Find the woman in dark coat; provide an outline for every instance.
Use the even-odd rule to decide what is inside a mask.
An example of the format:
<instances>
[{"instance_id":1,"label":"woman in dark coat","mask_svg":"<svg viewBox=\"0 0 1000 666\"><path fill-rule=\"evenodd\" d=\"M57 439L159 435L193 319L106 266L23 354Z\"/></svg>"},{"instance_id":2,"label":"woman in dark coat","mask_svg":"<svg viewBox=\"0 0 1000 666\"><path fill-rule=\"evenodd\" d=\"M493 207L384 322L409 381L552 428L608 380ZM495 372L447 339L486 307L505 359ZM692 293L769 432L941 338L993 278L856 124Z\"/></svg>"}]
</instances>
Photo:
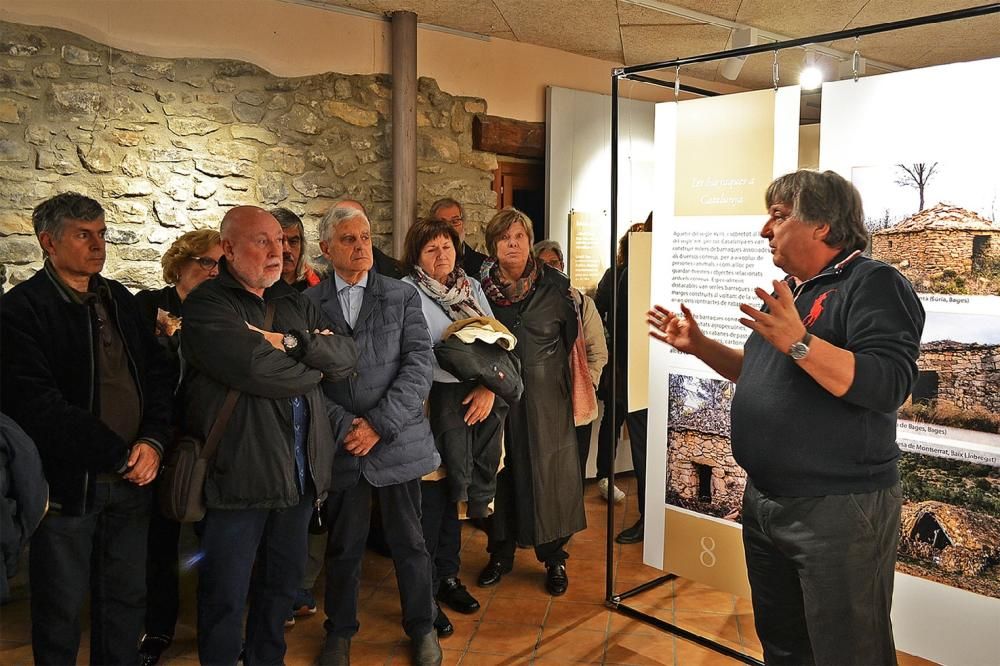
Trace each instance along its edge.
<instances>
[{"instance_id":1,"label":"woman in dark coat","mask_svg":"<svg viewBox=\"0 0 1000 666\"><path fill-rule=\"evenodd\" d=\"M155 331L158 340L170 353L171 357L180 370L179 350L183 300L201 283L218 275L218 260L222 256L221 239L219 231L207 229L188 232L177 238L161 259L166 287L156 290L144 290L135 295L150 328ZM145 620L145 633L140 643L140 657L142 666L153 666L172 641L179 607L178 547L180 524L163 517L155 505L151 514L147 548L147 608Z\"/></svg>"},{"instance_id":2,"label":"woman in dark coat","mask_svg":"<svg viewBox=\"0 0 1000 666\"><path fill-rule=\"evenodd\" d=\"M504 440L504 468L498 476L495 513L491 522L488 547L491 558L478 579L479 586L491 586L512 569L516 546L533 546L538 560L546 565L546 590L555 597L566 592L568 584L565 547L572 534L587 528L573 415L569 355L579 329L567 276L532 258L532 223L526 215L511 207L499 212L487 225L486 240L490 258L484 263L479 277L495 315L518 339L515 351L521 360L524 392L520 401L510 405Z\"/></svg>"}]
</instances>

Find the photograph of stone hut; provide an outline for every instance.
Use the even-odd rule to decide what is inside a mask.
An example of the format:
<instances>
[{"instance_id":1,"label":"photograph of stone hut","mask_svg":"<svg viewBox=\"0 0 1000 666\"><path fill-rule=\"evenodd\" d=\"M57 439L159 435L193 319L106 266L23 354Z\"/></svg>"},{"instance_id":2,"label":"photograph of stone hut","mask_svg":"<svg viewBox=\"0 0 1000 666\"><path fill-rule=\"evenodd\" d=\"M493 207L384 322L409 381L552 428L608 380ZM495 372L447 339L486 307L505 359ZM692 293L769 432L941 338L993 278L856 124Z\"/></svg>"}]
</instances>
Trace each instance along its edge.
<instances>
[{"instance_id":1,"label":"photograph of stone hut","mask_svg":"<svg viewBox=\"0 0 1000 666\"><path fill-rule=\"evenodd\" d=\"M919 373L910 400L900 409L900 419L917 421L989 433L1000 433L1000 352L1000 320L991 315L930 311L927 316L918 364Z\"/></svg>"},{"instance_id":2,"label":"photograph of stone hut","mask_svg":"<svg viewBox=\"0 0 1000 666\"><path fill-rule=\"evenodd\" d=\"M730 382L675 375L670 376L669 401L666 503L719 517L738 520L741 500L746 481L746 473L733 458L730 441L730 409L733 387Z\"/></svg>"},{"instance_id":3,"label":"photograph of stone hut","mask_svg":"<svg viewBox=\"0 0 1000 666\"><path fill-rule=\"evenodd\" d=\"M939 340L922 344L918 366L920 374L913 395L914 402L933 400L945 401L961 409L968 410L979 408L996 413L1000 412L1000 345L958 342L950 340Z\"/></svg>"},{"instance_id":4,"label":"photograph of stone hut","mask_svg":"<svg viewBox=\"0 0 1000 666\"><path fill-rule=\"evenodd\" d=\"M1000 294L1000 281L997 274L1000 263L1000 226L973 211L947 203L938 203L888 227L873 232L871 240L871 257L896 266L919 291L980 294Z\"/></svg>"},{"instance_id":5,"label":"photograph of stone hut","mask_svg":"<svg viewBox=\"0 0 1000 666\"><path fill-rule=\"evenodd\" d=\"M1000 560L1000 518L938 501L907 502L902 509L899 550L900 560L898 569L950 585L964 579L966 583L957 586L1000 598L1000 588L997 584L996 570Z\"/></svg>"}]
</instances>

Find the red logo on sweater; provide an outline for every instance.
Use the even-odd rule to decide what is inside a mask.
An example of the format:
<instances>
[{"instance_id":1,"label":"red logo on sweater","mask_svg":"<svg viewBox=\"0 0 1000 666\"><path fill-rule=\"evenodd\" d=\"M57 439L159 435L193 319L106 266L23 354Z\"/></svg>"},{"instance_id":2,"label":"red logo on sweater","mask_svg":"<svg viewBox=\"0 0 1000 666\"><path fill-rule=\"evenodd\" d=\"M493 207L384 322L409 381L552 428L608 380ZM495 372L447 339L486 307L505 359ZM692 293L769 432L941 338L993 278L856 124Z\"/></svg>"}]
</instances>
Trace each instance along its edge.
<instances>
[{"instance_id":1,"label":"red logo on sweater","mask_svg":"<svg viewBox=\"0 0 1000 666\"><path fill-rule=\"evenodd\" d=\"M802 323L807 327L811 327L818 319L821 315L824 309L824 304L826 300L837 289L832 289L823 293L816 298L813 303L808 314L802 319Z\"/></svg>"}]
</instances>

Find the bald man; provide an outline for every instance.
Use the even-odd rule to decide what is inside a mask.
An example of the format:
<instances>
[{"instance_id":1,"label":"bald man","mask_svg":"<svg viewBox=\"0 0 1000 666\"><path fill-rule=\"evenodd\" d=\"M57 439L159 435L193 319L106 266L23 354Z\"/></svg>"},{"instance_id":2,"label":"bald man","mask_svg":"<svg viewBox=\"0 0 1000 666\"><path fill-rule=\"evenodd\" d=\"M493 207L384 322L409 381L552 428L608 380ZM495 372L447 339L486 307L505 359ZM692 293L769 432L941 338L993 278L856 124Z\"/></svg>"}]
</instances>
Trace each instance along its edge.
<instances>
[{"instance_id":1,"label":"bald man","mask_svg":"<svg viewBox=\"0 0 1000 666\"><path fill-rule=\"evenodd\" d=\"M352 339L332 334L322 313L282 278L283 231L276 218L261 208L243 205L227 212L220 227L223 253L217 278L196 288L185 301L183 354L189 368L183 382L184 424L187 432L206 439L230 391L240 393L209 470L205 491L206 506L198 589L198 657L203 664L236 664L245 641L245 664L281 664L285 655L284 622L304 569L308 523L314 509L325 497L330 485L333 455L333 436L319 383L344 377L353 371L357 356ZM249 605L244 639L242 620L248 595ZM273 309L273 324L266 324L267 312Z\"/></svg>"}]
</instances>

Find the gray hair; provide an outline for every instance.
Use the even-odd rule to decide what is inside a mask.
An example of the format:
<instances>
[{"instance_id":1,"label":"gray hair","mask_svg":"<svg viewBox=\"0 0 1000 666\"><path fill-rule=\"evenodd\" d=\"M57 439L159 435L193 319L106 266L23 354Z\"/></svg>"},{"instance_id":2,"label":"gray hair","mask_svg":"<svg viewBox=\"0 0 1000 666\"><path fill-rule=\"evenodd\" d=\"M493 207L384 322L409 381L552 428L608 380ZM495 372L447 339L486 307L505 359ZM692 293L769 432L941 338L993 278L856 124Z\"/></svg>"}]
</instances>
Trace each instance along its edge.
<instances>
[{"instance_id":1,"label":"gray hair","mask_svg":"<svg viewBox=\"0 0 1000 666\"><path fill-rule=\"evenodd\" d=\"M830 230L824 241L830 247L847 250L863 250L868 246L869 234L864 225L864 215L861 196L856 187L834 171L821 172L803 169L778 177L768 187L765 197L767 207L780 203L790 206L792 215L804 222L815 225L829 224Z\"/></svg>"},{"instance_id":2,"label":"gray hair","mask_svg":"<svg viewBox=\"0 0 1000 666\"><path fill-rule=\"evenodd\" d=\"M33 226L36 236L46 233L57 239L61 237L64 223L67 219L81 220L90 222L96 220L105 214L103 207L96 200L75 192L64 192L47 199L34 208L32 215Z\"/></svg>"},{"instance_id":3,"label":"gray hair","mask_svg":"<svg viewBox=\"0 0 1000 666\"><path fill-rule=\"evenodd\" d=\"M465 211L463 205L453 198L446 197L437 200L432 205L430 209L429 217L433 218L437 218L437 213L444 208L454 207L458 208L463 221L465 217Z\"/></svg>"},{"instance_id":4,"label":"gray hair","mask_svg":"<svg viewBox=\"0 0 1000 666\"><path fill-rule=\"evenodd\" d=\"M534 256L537 257L543 252L548 251L555 253L561 263L565 264L565 258L560 243L554 240L549 239L537 242L533 247Z\"/></svg>"},{"instance_id":5,"label":"gray hair","mask_svg":"<svg viewBox=\"0 0 1000 666\"><path fill-rule=\"evenodd\" d=\"M367 216L361 211L355 208L344 207L340 206L334 206L326 213L320 222L318 228L318 232L320 240L330 242L332 231L342 223L354 219L361 219L370 226L370 222Z\"/></svg>"}]
</instances>

